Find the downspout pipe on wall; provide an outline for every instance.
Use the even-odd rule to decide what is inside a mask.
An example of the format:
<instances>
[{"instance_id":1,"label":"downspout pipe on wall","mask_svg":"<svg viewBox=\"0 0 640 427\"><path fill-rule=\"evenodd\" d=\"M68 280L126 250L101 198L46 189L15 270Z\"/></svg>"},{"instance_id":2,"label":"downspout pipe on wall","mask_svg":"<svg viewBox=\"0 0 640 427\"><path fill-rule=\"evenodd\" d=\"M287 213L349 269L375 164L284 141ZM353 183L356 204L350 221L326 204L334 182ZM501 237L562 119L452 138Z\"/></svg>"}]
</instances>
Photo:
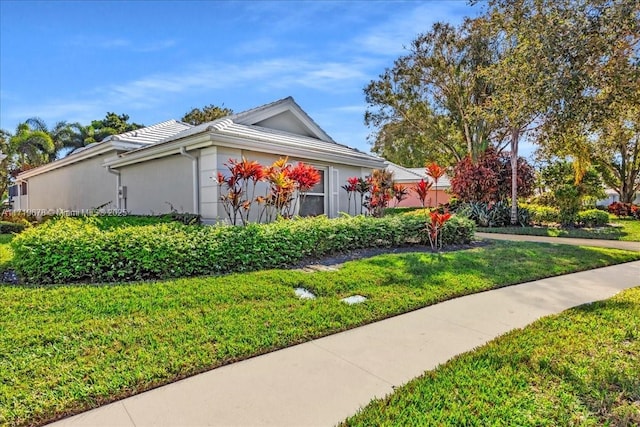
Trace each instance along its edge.
<instances>
[{"instance_id":1,"label":"downspout pipe on wall","mask_svg":"<svg viewBox=\"0 0 640 427\"><path fill-rule=\"evenodd\" d=\"M193 214L200 215L199 208L199 189L200 185L199 181L198 164L198 157L188 154L185 147L180 147L180 154L185 157L192 161L193 187Z\"/></svg>"},{"instance_id":2,"label":"downspout pipe on wall","mask_svg":"<svg viewBox=\"0 0 640 427\"><path fill-rule=\"evenodd\" d=\"M121 179L121 175L119 170L115 170L110 167L112 166L107 166L107 170L108 172L117 176L116 191L116 208L117 210L121 210L121 199L120 195Z\"/></svg>"}]
</instances>

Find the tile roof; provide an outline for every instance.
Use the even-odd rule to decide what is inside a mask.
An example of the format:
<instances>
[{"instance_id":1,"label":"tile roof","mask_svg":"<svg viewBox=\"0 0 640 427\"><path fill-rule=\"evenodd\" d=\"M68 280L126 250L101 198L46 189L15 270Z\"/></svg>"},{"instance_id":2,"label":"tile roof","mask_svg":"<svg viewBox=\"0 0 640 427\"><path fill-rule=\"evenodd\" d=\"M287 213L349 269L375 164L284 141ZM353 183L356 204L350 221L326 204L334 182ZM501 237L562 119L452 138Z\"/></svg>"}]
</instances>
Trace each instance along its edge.
<instances>
[{"instance_id":1,"label":"tile roof","mask_svg":"<svg viewBox=\"0 0 640 427\"><path fill-rule=\"evenodd\" d=\"M105 138L103 142L110 140L143 144L147 145L154 144L176 135L183 131L194 127L192 125L171 119L166 121L142 128Z\"/></svg>"},{"instance_id":2,"label":"tile roof","mask_svg":"<svg viewBox=\"0 0 640 427\"><path fill-rule=\"evenodd\" d=\"M419 175L426 180L433 182L433 179L427 176L425 168L409 168L407 169ZM449 188L451 185L449 177L446 174L439 179L437 187L442 188Z\"/></svg>"},{"instance_id":3,"label":"tile roof","mask_svg":"<svg viewBox=\"0 0 640 427\"><path fill-rule=\"evenodd\" d=\"M400 182L409 181L413 182L418 181L423 177L421 174L397 164L387 161L387 170L393 172L394 180Z\"/></svg>"},{"instance_id":4,"label":"tile roof","mask_svg":"<svg viewBox=\"0 0 640 427\"><path fill-rule=\"evenodd\" d=\"M230 121L221 126L213 130L214 133L241 137L253 140L262 140L269 143L274 143L287 148L296 148L311 149L317 151L367 160L373 160L379 162L385 161L381 158L358 150L339 143L323 141L316 138L303 136L251 125L240 125Z\"/></svg>"}]
</instances>

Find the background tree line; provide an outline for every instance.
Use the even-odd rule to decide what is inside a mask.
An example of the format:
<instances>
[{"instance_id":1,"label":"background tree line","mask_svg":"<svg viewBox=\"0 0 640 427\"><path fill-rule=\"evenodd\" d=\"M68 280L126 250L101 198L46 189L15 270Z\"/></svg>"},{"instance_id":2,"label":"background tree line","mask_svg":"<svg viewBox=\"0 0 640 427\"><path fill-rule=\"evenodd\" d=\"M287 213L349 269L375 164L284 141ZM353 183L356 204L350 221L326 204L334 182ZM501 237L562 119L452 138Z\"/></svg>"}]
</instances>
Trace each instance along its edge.
<instances>
[{"instance_id":1,"label":"background tree line","mask_svg":"<svg viewBox=\"0 0 640 427\"><path fill-rule=\"evenodd\" d=\"M569 160L573 167L575 186L579 185L589 170L595 168L607 185L619 193L622 201L629 202L640 188L640 4L637 0L488 0L482 14L457 26L439 22L413 40L406 53L363 89L368 105L364 122L372 128L373 151L392 161L408 167L419 167L432 160L451 167L466 159L475 164L488 147L510 155L512 172L518 169L518 147L522 140L535 143L537 160L546 163ZM517 173L512 173L512 219L517 212Z\"/></svg>"}]
</instances>

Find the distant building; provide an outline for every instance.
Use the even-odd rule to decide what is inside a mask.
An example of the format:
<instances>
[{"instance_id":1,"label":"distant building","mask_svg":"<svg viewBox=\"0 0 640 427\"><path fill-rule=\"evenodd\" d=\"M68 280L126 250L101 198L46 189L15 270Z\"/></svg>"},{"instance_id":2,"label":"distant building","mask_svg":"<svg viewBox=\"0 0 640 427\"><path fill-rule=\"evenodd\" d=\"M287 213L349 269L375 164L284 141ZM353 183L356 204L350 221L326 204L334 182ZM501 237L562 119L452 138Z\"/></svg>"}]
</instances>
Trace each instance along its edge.
<instances>
[{"instance_id":1,"label":"distant building","mask_svg":"<svg viewBox=\"0 0 640 427\"><path fill-rule=\"evenodd\" d=\"M431 177L427 177L425 168L407 168L387 161L387 170L393 173L394 179L396 183L404 185L409 190L408 197L396 206L395 200L392 200L389 205L391 207L422 207L421 201L412 189L418 182L422 179L433 184L429 192L425 201L427 206L435 206L436 202L436 194L438 204L448 203L451 196L448 192L451 186L449 179L446 175L439 179L437 186Z\"/></svg>"}]
</instances>

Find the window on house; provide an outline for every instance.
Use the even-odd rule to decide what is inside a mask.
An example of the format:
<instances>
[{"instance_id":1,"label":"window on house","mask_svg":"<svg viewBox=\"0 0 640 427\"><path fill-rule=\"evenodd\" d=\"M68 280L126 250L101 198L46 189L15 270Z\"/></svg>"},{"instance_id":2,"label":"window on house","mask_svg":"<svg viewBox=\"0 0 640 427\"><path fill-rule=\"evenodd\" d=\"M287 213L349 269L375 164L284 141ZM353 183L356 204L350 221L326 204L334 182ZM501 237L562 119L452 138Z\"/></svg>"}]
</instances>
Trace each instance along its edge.
<instances>
[{"instance_id":1,"label":"window on house","mask_svg":"<svg viewBox=\"0 0 640 427\"><path fill-rule=\"evenodd\" d=\"M20 188L20 195L27 195L27 191L28 185L27 187L27 182L22 182L18 185L22 186Z\"/></svg>"},{"instance_id":2,"label":"window on house","mask_svg":"<svg viewBox=\"0 0 640 427\"><path fill-rule=\"evenodd\" d=\"M300 202L299 215L303 217L308 216L316 216L325 214L325 206L326 202L325 191L325 171L319 168L319 172L321 176L320 182L313 187Z\"/></svg>"}]
</instances>

